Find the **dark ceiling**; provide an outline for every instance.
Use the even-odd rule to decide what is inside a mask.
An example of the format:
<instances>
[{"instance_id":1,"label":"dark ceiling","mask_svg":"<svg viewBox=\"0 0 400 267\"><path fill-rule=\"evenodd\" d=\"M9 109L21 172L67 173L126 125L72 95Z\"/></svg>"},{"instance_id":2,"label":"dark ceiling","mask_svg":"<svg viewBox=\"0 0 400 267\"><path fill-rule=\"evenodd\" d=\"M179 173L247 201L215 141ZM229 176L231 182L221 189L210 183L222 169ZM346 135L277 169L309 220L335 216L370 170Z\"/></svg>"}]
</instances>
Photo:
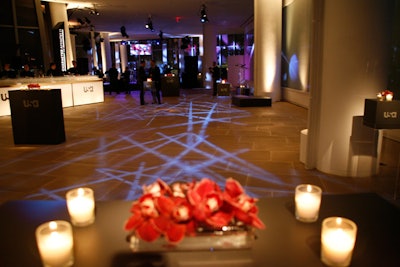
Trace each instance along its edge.
<instances>
[{"instance_id":1,"label":"dark ceiling","mask_svg":"<svg viewBox=\"0 0 400 267\"><path fill-rule=\"evenodd\" d=\"M204 24L200 22L201 10L204 4L207 16L209 20L208 24L213 25L216 29L216 33L243 33L243 26L253 18L253 0L96 0L92 1L86 0L46 0L50 2L61 2L68 3L70 7L74 7L68 11L70 23L78 30L89 30L91 24L96 32L111 32L111 39L123 38L120 29L123 25L129 38L124 39L146 39L157 38L161 30L165 38L174 37L182 37L188 35L202 35ZM153 24L154 31L144 28L150 16Z\"/></svg>"}]
</instances>

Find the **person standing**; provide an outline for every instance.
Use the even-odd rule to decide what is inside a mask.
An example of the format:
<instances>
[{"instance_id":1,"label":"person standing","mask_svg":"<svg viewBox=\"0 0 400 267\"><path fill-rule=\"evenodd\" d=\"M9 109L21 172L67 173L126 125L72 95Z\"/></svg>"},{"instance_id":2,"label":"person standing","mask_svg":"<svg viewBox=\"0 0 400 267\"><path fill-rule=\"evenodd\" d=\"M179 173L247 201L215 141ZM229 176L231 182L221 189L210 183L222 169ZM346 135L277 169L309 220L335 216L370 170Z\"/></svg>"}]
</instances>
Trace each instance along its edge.
<instances>
[{"instance_id":1,"label":"person standing","mask_svg":"<svg viewBox=\"0 0 400 267\"><path fill-rule=\"evenodd\" d=\"M147 76L146 78L145 62L143 59L140 63L140 65L137 71L137 84L140 91L140 105L145 105L144 96L145 89L144 86L144 81L145 83Z\"/></svg>"},{"instance_id":2,"label":"person standing","mask_svg":"<svg viewBox=\"0 0 400 267\"><path fill-rule=\"evenodd\" d=\"M121 76L122 76L122 80L124 88L125 88L126 94L129 94L131 90L130 89L130 78L131 72L129 68L129 66L126 66L125 70L124 71Z\"/></svg>"},{"instance_id":3,"label":"person standing","mask_svg":"<svg viewBox=\"0 0 400 267\"><path fill-rule=\"evenodd\" d=\"M109 94L111 95L112 91L118 92L116 93L119 94L118 78L119 74L119 73L116 67L115 63L114 62L111 67L107 72L109 78L110 84L110 90Z\"/></svg>"},{"instance_id":4,"label":"person standing","mask_svg":"<svg viewBox=\"0 0 400 267\"><path fill-rule=\"evenodd\" d=\"M34 77L34 72L31 71L29 65L27 64L26 63L20 73L20 77L22 78L27 77Z\"/></svg>"},{"instance_id":5,"label":"person standing","mask_svg":"<svg viewBox=\"0 0 400 267\"><path fill-rule=\"evenodd\" d=\"M46 75L52 77L63 76L63 72L60 70L58 68L56 63L52 62L51 64L50 62L50 67L47 72Z\"/></svg>"},{"instance_id":6,"label":"person standing","mask_svg":"<svg viewBox=\"0 0 400 267\"><path fill-rule=\"evenodd\" d=\"M16 78L17 76L17 74L15 70L10 67L12 66L8 63L5 63L4 66L3 71L2 71L0 76L2 77L0 78Z\"/></svg>"},{"instance_id":7,"label":"person standing","mask_svg":"<svg viewBox=\"0 0 400 267\"><path fill-rule=\"evenodd\" d=\"M98 67L93 67L93 74L97 76L102 79L103 77L104 79L104 75L101 69L96 68Z\"/></svg>"},{"instance_id":8,"label":"person standing","mask_svg":"<svg viewBox=\"0 0 400 267\"><path fill-rule=\"evenodd\" d=\"M161 87L161 76L160 69L156 64L155 60L153 58L150 62L151 68L150 66L149 73L149 78L153 79L152 80L153 85L155 88L155 94L158 104L161 104L161 99L160 95Z\"/></svg>"},{"instance_id":9,"label":"person standing","mask_svg":"<svg viewBox=\"0 0 400 267\"><path fill-rule=\"evenodd\" d=\"M72 75L78 75L80 74L79 71L77 64L77 61L73 60L72 63L73 66L67 70L67 74Z\"/></svg>"},{"instance_id":10,"label":"person standing","mask_svg":"<svg viewBox=\"0 0 400 267\"><path fill-rule=\"evenodd\" d=\"M213 86L213 96L216 96L217 94L217 82L220 78L220 71L219 67L218 67L216 62L215 61L212 63L212 67L209 68L210 73L212 74Z\"/></svg>"}]
</instances>

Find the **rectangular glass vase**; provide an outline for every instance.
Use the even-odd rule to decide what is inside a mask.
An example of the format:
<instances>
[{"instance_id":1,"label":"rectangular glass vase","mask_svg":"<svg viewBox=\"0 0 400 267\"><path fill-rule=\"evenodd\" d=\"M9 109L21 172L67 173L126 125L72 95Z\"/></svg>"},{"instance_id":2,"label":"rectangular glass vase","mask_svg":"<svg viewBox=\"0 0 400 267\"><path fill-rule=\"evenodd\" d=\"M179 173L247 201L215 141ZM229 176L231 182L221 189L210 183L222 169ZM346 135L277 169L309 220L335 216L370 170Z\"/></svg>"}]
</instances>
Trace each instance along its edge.
<instances>
[{"instance_id":1,"label":"rectangular glass vase","mask_svg":"<svg viewBox=\"0 0 400 267\"><path fill-rule=\"evenodd\" d=\"M163 236L152 242L148 242L141 239L134 234L128 236L129 245L133 252L151 252L174 251L206 251L223 250L246 249L251 248L256 238L256 236L253 229L244 229L242 230L214 231L198 233L194 236L185 236L183 240L177 244L168 242Z\"/></svg>"}]
</instances>

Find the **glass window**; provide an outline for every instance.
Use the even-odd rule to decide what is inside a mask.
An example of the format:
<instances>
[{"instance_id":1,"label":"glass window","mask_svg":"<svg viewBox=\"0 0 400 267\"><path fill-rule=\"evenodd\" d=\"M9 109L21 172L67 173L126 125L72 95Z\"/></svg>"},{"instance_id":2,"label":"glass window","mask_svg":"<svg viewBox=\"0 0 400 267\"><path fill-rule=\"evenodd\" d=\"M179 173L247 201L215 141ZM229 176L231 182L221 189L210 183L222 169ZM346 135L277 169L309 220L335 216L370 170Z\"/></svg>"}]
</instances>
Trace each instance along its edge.
<instances>
[{"instance_id":1,"label":"glass window","mask_svg":"<svg viewBox=\"0 0 400 267\"><path fill-rule=\"evenodd\" d=\"M16 5L17 23L18 26L33 26L37 27L38 23L35 9L34 0L16 0L15 3Z\"/></svg>"},{"instance_id":2,"label":"glass window","mask_svg":"<svg viewBox=\"0 0 400 267\"><path fill-rule=\"evenodd\" d=\"M23 63L29 63L33 68L33 66L37 67L41 67L42 63L42 49L40 45L41 43L40 34L38 29L19 29L18 34L19 34L20 48L20 52Z\"/></svg>"},{"instance_id":3,"label":"glass window","mask_svg":"<svg viewBox=\"0 0 400 267\"><path fill-rule=\"evenodd\" d=\"M0 25L13 25L13 16L11 0L1 0L0 17Z\"/></svg>"},{"instance_id":4,"label":"glass window","mask_svg":"<svg viewBox=\"0 0 400 267\"><path fill-rule=\"evenodd\" d=\"M0 60L5 61L12 63L16 55L16 49L15 37L14 28L8 27L0 27L0 33L2 45L1 53L1 57Z\"/></svg>"}]
</instances>

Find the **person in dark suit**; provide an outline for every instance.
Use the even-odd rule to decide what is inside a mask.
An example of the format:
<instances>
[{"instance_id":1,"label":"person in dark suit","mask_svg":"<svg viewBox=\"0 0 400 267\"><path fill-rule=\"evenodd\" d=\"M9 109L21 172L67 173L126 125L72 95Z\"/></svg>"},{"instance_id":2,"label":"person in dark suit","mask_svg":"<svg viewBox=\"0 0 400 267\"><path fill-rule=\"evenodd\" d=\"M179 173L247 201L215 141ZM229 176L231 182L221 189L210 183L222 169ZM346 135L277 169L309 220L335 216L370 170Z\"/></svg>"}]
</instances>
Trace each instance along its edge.
<instances>
[{"instance_id":1,"label":"person in dark suit","mask_svg":"<svg viewBox=\"0 0 400 267\"><path fill-rule=\"evenodd\" d=\"M80 74L79 71L77 64L77 61L74 60L72 61L73 67L72 67L67 70L67 74L72 75L78 75Z\"/></svg>"},{"instance_id":2,"label":"person in dark suit","mask_svg":"<svg viewBox=\"0 0 400 267\"><path fill-rule=\"evenodd\" d=\"M29 65L27 64L26 63L20 73L20 77L22 78L27 77L34 77L34 72L31 71Z\"/></svg>"},{"instance_id":3,"label":"person in dark suit","mask_svg":"<svg viewBox=\"0 0 400 267\"><path fill-rule=\"evenodd\" d=\"M151 66L149 70L149 78L151 78L153 83L153 85L155 88L155 94L158 104L161 104L160 92L161 90L161 76L160 69L156 64L155 60L151 60L150 63Z\"/></svg>"},{"instance_id":4,"label":"person in dark suit","mask_svg":"<svg viewBox=\"0 0 400 267\"><path fill-rule=\"evenodd\" d=\"M10 67L12 66L8 63L5 63L2 71L0 74L0 77L3 78L16 78L17 76L17 74L15 70Z\"/></svg>"},{"instance_id":5,"label":"person in dark suit","mask_svg":"<svg viewBox=\"0 0 400 267\"><path fill-rule=\"evenodd\" d=\"M131 90L130 87L130 79L131 71L129 67L130 66L126 66L124 71L121 75L121 77L124 89L125 89L126 94L129 94Z\"/></svg>"},{"instance_id":6,"label":"person in dark suit","mask_svg":"<svg viewBox=\"0 0 400 267\"><path fill-rule=\"evenodd\" d=\"M210 73L212 74L213 86L213 96L216 96L217 94L217 82L220 78L220 71L219 67L218 67L216 62L214 61L212 65L213 66L209 68Z\"/></svg>"},{"instance_id":7,"label":"person in dark suit","mask_svg":"<svg viewBox=\"0 0 400 267\"><path fill-rule=\"evenodd\" d=\"M140 91L140 105L145 105L144 96L145 89L144 86L144 82L145 82L147 77L146 74L145 66L145 62L146 61L142 60L138 69L137 70L137 85Z\"/></svg>"},{"instance_id":8,"label":"person in dark suit","mask_svg":"<svg viewBox=\"0 0 400 267\"><path fill-rule=\"evenodd\" d=\"M98 67L93 67L93 74L99 77L100 78L104 78L104 74L101 69L96 68Z\"/></svg>"},{"instance_id":9,"label":"person in dark suit","mask_svg":"<svg viewBox=\"0 0 400 267\"><path fill-rule=\"evenodd\" d=\"M110 95L113 91L117 92L118 95L120 90L119 87L119 79L118 81L119 72L116 67L115 63L113 63L111 67L106 73L106 75L107 73L109 78L110 84Z\"/></svg>"},{"instance_id":10,"label":"person in dark suit","mask_svg":"<svg viewBox=\"0 0 400 267\"><path fill-rule=\"evenodd\" d=\"M50 62L50 66L47 72L46 73L47 76L57 77L59 76L63 76L63 72L57 67L56 63L52 62L51 64Z\"/></svg>"}]
</instances>

